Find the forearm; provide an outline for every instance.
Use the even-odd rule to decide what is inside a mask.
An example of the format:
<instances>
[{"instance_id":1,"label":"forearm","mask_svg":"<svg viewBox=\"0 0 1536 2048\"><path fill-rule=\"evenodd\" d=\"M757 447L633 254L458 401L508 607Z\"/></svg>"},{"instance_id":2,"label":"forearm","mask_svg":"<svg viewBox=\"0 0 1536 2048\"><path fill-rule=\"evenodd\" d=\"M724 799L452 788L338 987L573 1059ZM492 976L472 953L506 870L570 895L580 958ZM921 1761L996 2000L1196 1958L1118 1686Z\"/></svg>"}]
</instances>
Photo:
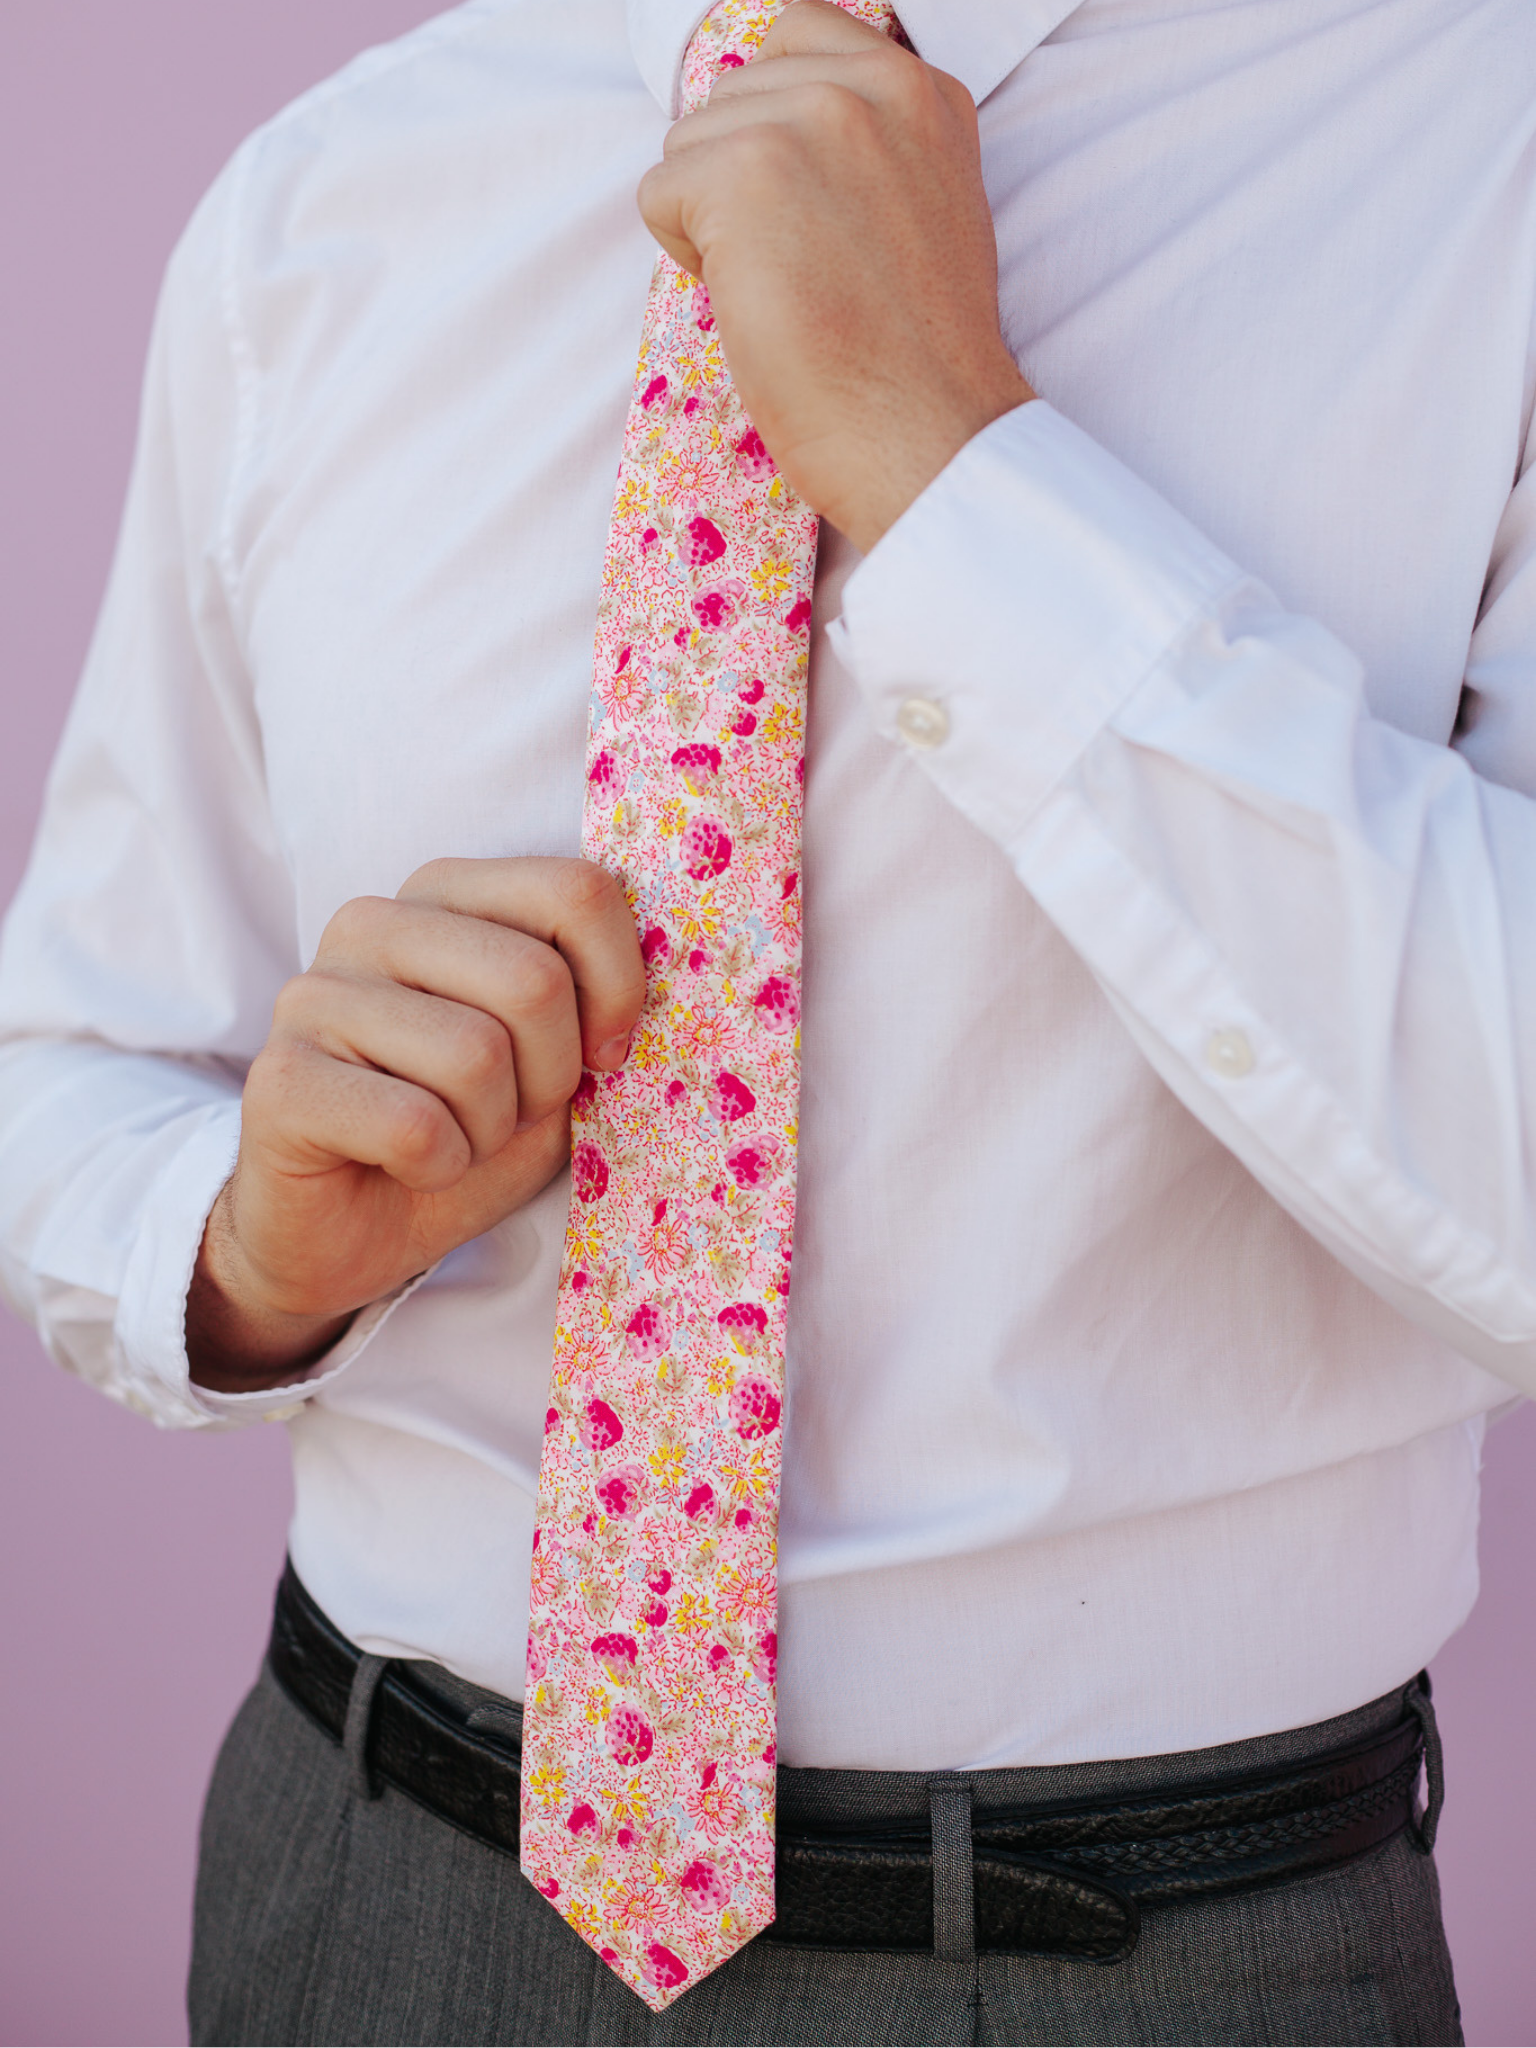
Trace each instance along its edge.
<instances>
[{"instance_id":1,"label":"forearm","mask_svg":"<svg viewBox=\"0 0 1536 2048\"><path fill-rule=\"evenodd\" d=\"M1170 1087L1300 1220L1389 1300L1513 1383L1536 1388L1536 926L1527 879L1536 869L1536 801L1479 779L1461 757L1371 717L1355 658L1318 623L1290 615L1161 500L1057 416L1032 406L975 443L856 574L845 597L844 647L884 731L901 741L904 704L916 697L939 707L939 742L912 751L951 801L1008 851L1020 878L1101 981Z\"/></svg>"}]
</instances>

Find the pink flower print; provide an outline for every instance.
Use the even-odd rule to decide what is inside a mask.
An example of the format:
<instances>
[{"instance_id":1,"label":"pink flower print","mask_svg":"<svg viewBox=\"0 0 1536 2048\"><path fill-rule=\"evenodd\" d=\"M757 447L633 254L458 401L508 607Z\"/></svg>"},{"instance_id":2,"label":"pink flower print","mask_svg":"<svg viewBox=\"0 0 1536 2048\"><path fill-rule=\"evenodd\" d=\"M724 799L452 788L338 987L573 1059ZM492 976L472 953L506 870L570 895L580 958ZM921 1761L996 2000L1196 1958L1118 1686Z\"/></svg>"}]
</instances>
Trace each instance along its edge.
<instances>
[{"instance_id":1,"label":"pink flower print","mask_svg":"<svg viewBox=\"0 0 1536 2048\"><path fill-rule=\"evenodd\" d=\"M727 52L718 59L717 68L722 70L729 68L741 68L745 61L741 55L733 52Z\"/></svg>"},{"instance_id":2,"label":"pink flower print","mask_svg":"<svg viewBox=\"0 0 1536 2048\"><path fill-rule=\"evenodd\" d=\"M788 901L795 892L798 881L798 871L786 871L781 883L781 900Z\"/></svg>"},{"instance_id":3,"label":"pink flower print","mask_svg":"<svg viewBox=\"0 0 1536 2048\"><path fill-rule=\"evenodd\" d=\"M584 1069L571 1099L571 1105L574 1111L584 1110L594 1102L596 1094L596 1081L590 1070Z\"/></svg>"},{"instance_id":4,"label":"pink flower print","mask_svg":"<svg viewBox=\"0 0 1536 2048\"><path fill-rule=\"evenodd\" d=\"M741 1820L740 1787L732 1777L720 1775L716 1762L710 1762L702 1767L698 1788L684 1795L685 1806L691 1818L712 1838L728 1836L736 1830Z\"/></svg>"},{"instance_id":5,"label":"pink flower print","mask_svg":"<svg viewBox=\"0 0 1536 2048\"><path fill-rule=\"evenodd\" d=\"M588 1835L596 1835L600 1829L597 1814L591 1805L583 1801L574 1806L566 1824L568 1830L579 1838Z\"/></svg>"},{"instance_id":6,"label":"pink flower print","mask_svg":"<svg viewBox=\"0 0 1536 2048\"><path fill-rule=\"evenodd\" d=\"M610 802L616 800L623 788L617 759L610 750L604 749L596 755L589 770L589 782L598 795Z\"/></svg>"},{"instance_id":7,"label":"pink flower print","mask_svg":"<svg viewBox=\"0 0 1536 2048\"><path fill-rule=\"evenodd\" d=\"M665 1595L673 1586L673 1576L669 1570L659 1569L647 1576L646 1583L651 1591L658 1595Z\"/></svg>"},{"instance_id":8,"label":"pink flower print","mask_svg":"<svg viewBox=\"0 0 1536 2048\"><path fill-rule=\"evenodd\" d=\"M688 960L688 967L692 973L701 973L709 965L709 956L705 951L696 948L690 954Z\"/></svg>"},{"instance_id":9,"label":"pink flower print","mask_svg":"<svg viewBox=\"0 0 1536 2048\"><path fill-rule=\"evenodd\" d=\"M763 480L775 473L776 465L757 431L750 427L735 444L734 451L738 468L748 478L754 481Z\"/></svg>"},{"instance_id":10,"label":"pink flower print","mask_svg":"<svg viewBox=\"0 0 1536 2048\"><path fill-rule=\"evenodd\" d=\"M695 322L700 331L707 333L713 329L715 322L707 289L702 285L697 285L693 293L692 302ZM722 60L727 64L741 64L741 58Z\"/></svg>"},{"instance_id":11,"label":"pink flower print","mask_svg":"<svg viewBox=\"0 0 1536 2048\"><path fill-rule=\"evenodd\" d=\"M690 822L682 836L681 850L684 867L691 878L701 882L717 878L730 864L733 848L732 840L721 825L709 818L697 817Z\"/></svg>"},{"instance_id":12,"label":"pink flower print","mask_svg":"<svg viewBox=\"0 0 1536 2048\"><path fill-rule=\"evenodd\" d=\"M646 1266L655 1277L662 1278L683 1264L690 1250L685 1222L667 1217L667 1204L664 1200L656 1204L653 1224L645 1242L644 1258Z\"/></svg>"},{"instance_id":13,"label":"pink flower print","mask_svg":"<svg viewBox=\"0 0 1536 2048\"><path fill-rule=\"evenodd\" d=\"M561 1887L556 1879L538 1880L537 1888L542 1895L552 1901L559 1897Z\"/></svg>"},{"instance_id":14,"label":"pink flower print","mask_svg":"<svg viewBox=\"0 0 1536 2048\"><path fill-rule=\"evenodd\" d=\"M572 1155L572 1185L579 1199L587 1203L595 1202L604 1194L609 1184L609 1169L605 1158L599 1147L590 1140L583 1140L574 1147Z\"/></svg>"},{"instance_id":15,"label":"pink flower print","mask_svg":"<svg viewBox=\"0 0 1536 2048\"><path fill-rule=\"evenodd\" d=\"M669 1609L663 1600L655 1596L649 1596L640 1609L641 1617L649 1628L658 1629L665 1625L669 1617Z\"/></svg>"},{"instance_id":16,"label":"pink flower print","mask_svg":"<svg viewBox=\"0 0 1536 2048\"><path fill-rule=\"evenodd\" d=\"M756 715L749 711L742 711L730 726L730 730L741 739L749 738L756 732L757 722Z\"/></svg>"},{"instance_id":17,"label":"pink flower print","mask_svg":"<svg viewBox=\"0 0 1536 2048\"><path fill-rule=\"evenodd\" d=\"M743 1302L728 1306L718 1314L717 1321L740 1354L751 1354L757 1350L767 1325L766 1311L757 1303Z\"/></svg>"},{"instance_id":18,"label":"pink flower print","mask_svg":"<svg viewBox=\"0 0 1536 2048\"><path fill-rule=\"evenodd\" d=\"M689 1972L680 1958L669 1948L658 1942L652 1942L646 1949L642 1973L647 1981L666 1991L682 1984L687 1980Z\"/></svg>"},{"instance_id":19,"label":"pink flower print","mask_svg":"<svg viewBox=\"0 0 1536 2048\"><path fill-rule=\"evenodd\" d=\"M792 607L786 617L785 624L788 630L792 632L808 631L812 617L812 606L809 597L802 597Z\"/></svg>"},{"instance_id":20,"label":"pink flower print","mask_svg":"<svg viewBox=\"0 0 1536 2048\"><path fill-rule=\"evenodd\" d=\"M583 1270L576 1270L571 1274L570 1284L573 1292L580 1294L589 1283L589 1275Z\"/></svg>"},{"instance_id":21,"label":"pink flower print","mask_svg":"<svg viewBox=\"0 0 1536 2048\"><path fill-rule=\"evenodd\" d=\"M776 1682L776 1662L777 1640L775 1631L770 1631L763 1636L754 1650L751 1661L753 1673L764 1683L770 1686Z\"/></svg>"},{"instance_id":22,"label":"pink flower print","mask_svg":"<svg viewBox=\"0 0 1536 2048\"><path fill-rule=\"evenodd\" d=\"M620 1705L607 1719L604 1730L605 1740L612 1756L621 1767L631 1768L643 1763L651 1756L654 1745L654 1732L639 1710L629 1705Z\"/></svg>"},{"instance_id":23,"label":"pink flower print","mask_svg":"<svg viewBox=\"0 0 1536 2048\"><path fill-rule=\"evenodd\" d=\"M738 1186L755 1187L763 1185L773 1177L782 1162L785 1150L781 1142L770 1133L742 1140L726 1153L726 1165Z\"/></svg>"},{"instance_id":24,"label":"pink flower print","mask_svg":"<svg viewBox=\"0 0 1536 2048\"><path fill-rule=\"evenodd\" d=\"M546 1413L544 1432L546 1436L551 1433L559 1427L560 1419L559 1411L553 1407L549 1407Z\"/></svg>"},{"instance_id":25,"label":"pink flower print","mask_svg":"<svg viewBox=\"0 0 1536 2048\"><path fill-rule=\"evenodd\" d=\"M695 1859L684 1870L679 1880L680 1886L698 1910L719 1912L729 1903L730 1893L724 1878L716 1865L707 1859Z\"/></svg>"},{"instance_id":26,"label":"pink flower print","mask_svg":"<svg viewBox=\"0 0 1536 2048\"><path fill-rule=\"evenodd\" d=\"M703 592L693 601L692 609L700 627L706 632L719 632L728 629L736 619L738 591L722 585L713 587Z\"/></svg>"},{"instance_id":27,"label":"pink flower print","mask_svg":"<svg viewBox=\"0 0 1536 2048\"><path fill-rule=\"evenodd\" d=\"M708 1651L706 1661L712 1674L717 1673L729 1662L730 1652L728 1646L717 1642Z\"/></svg>"},{"instance_id":28,"label":"pink flower print","mask_svg":"<svg viewBox=\"0 0 1536 2048\"><path fill-rule=\"evenodd\" d=\"M715 1075L710 1088L710 1108L721 1123L735 1122L748 1115L756 1108L756 1097L743 1080L723 1068Z\"/></svg>"},{"instance_id":29,"label":"pink flower print","mask_svg":"<svg viewBox=\"0 0 1536 2048\"><path fill-rule=\"evenodd\" d=\"M687 1094L686 1084L679 1079L675 1079L667 1085L666 1098L668 1107L674 1110Z\"/></svg>"},{"instance_id":30,"label":"pink flower print","mask_svg":"<svg viewBox=\"0 0 1536 2048\"><path fill-rule=\"evenodd\" d=\"M730 1395L730 1410L732 1422L741 1438L750 1441L765 1437L778 1427L781 1417L781 1403L779 1395L771 1383L760 1375L748 1375L737 1383Z\"/></svg>"},{"instance_id":31,"label":"pink flower print","mask_svg":"<svg viewBox=\"0 0 1536 2048\"><path fill-rule=\"evenodd\" d=\"M712 1516L716 1499L713 1488L707 1483L699 1483L690 1492L685 1503L685 1512L689 1518L697 1522Z\"/></svg>"},{"instance_id":32,"label":"pink flower print","mask_svg":"<svg viewBox=\"0 0 1536 2048\"><path fill-rule=\"evenodd\" d=\"M754 1515L750 1509L744 1507L737 1510L734 1518L736 1529L745 1530L751 1527L755 1519Z\"/></svg>"},{"instance_id":33,"label":"pink flower print","mask_svg":"<svg viewBox=\"0 0 1536 2048\"><path fill-rule=\"evenodd\" d=\"M527 1644L526 1655L526 1672L527 1684L535 1687L547 1672L547 1659L541 1646L535 1637L530 1634Z\"/></svg>"},{"instance_id":34,"label":"pink flower print","mask_svg":"<svg viewBox=\"0 0 1536 2048\"><path fill-rule=\"evenodd\" d=\"M699 397L695 394L688 397L685 401L683 408L684 416L691 418L697 411L699 407Z\"/></svg>"},{"instance_id":35,"label":"pink flower print","mask_svg":"<svg viewBox=\"0 0 1536 2048\"><path fill-rule=\"evenodd\" d=\"M641 395L641 405L649 411L654 405L665 400L670 389L667 377L660 374L652 378Z\"/></svg>"},{"instance_id":36,"label":"pink flower print","mask_svg":"<svg viewBox=\"0 0 1536 2048\"><path fill-rule=\"evenodd\" d=\"M693 570L706 567L721 558L726 553L726 542L717 525L704 515L698 515L686 522L685 537L679 542L679 552L684 563Z\"/></svg>"},{"instance_id":37,"label":"pink flower print","mask_svg":"<svg viewBox=\"0 0 1536 2048\"><path fill-rule=\"evenodd\" d=\"M595 1496L606 1515L615 1520L631 1520L638 1513L645 1493L645 1474L640 1464L629 1464L606 1473L594 1488Z\"/></svg>"},{"instance_id":38,"label":"pink flower print","mask_svg":"<svg viewBox=\"0 0 1536 2048\"><path fill-rule=\"evenodd\" d=\"M644 1363L654 1362L665 1352L672 1338L673 1326L669 1316L657 1303L645 1303L637 1310L626 1325L626 1337L631 1355Z\"/></svg>"},{"instance_id":39,"label":"pink flower print","mask_svg":"<svg viewBox=\"0 0 1536 2048\"><path fill-rule=\"evenodd\" d=\"M703 743L694 743L677 748L671 755L671 765L678 770L691 794L702 795L713 786L721 768L722 756L719 748Z\"/></svg>"},{"instance_id":40,"label":"pink flower print","mask_svg":"<svg viewBox=\"0 0 1536 2048\"><path fill-rule=\"evenodd\" d=\"M614 1409L600 1398L594 1398L587 1403L582 1413L580 1435L588 1450L598 1455L618 1442L624 1435L623 1425Z\"/></svg>"},{"instance_id":41,"label":"pink flower print","mask_svg":"<svg viewBox=\"0 0 1536 2048\"><path fill-rule=\"evenodd\" d=\"M765 694L765 687L760 679L754 677L738 688L738 696L744 704L751 705L761 702Z\"/></svg>"},{"instance_id":42,"label":"pink flower print","mask_svg":"<svg viewBox=\"0 0 1536 2048\"><path fill-rule=\"evenodd\" d=\"M638 1645L632 1636L620 1632L600 1636L591 1643L592 1655L616 1684L633 1683L638 1669Z\"/></svg>"},{"instance_id":43,"label":"pink flower print","mask_svg":"<svg viewBox=\"0 0 1536 2048\"><path fill-rule=\"evenodd\" d=\"M666 931L659 924L651 924L641 938L641 952L647 970L653 970L659 960L665 965L670 953L670 945Z\"/></svg>"},{"instance_id":44,"label":"pink flower print","mask_svg":"<svg viewBox=\"0 0 1536 2048\"><path fill-rule=\"evenodd\" d=\"M754 1008L759 1022L771 1033L780 1034L792 1031L799 1022L800 1010L798 991L787 976L774 974L766 978L754 997Z\"/></svg>"},{"instance_id":45,"label":"pink flower print","mask_svg":"<svg viewBox=\"0 0 1536 2048\"><path fill-rule=\"evenodd\" d=\"M599 1951L600 1959L605 1963L611 1966L618 1963L620 1959L616 1951L609 1947L602 1947Z\"/></svg>"},{"instance_id":46,"label":"pink flower print","mask_svg":"<svg viewBox=\"0 0 1536 2048\"><path fill-rule=\"evenodd\" d=\"M641 554L647 554L658 544L660 536L656 528L652 526L645 529L641 538Z\"/></svg>"}]
</instances>

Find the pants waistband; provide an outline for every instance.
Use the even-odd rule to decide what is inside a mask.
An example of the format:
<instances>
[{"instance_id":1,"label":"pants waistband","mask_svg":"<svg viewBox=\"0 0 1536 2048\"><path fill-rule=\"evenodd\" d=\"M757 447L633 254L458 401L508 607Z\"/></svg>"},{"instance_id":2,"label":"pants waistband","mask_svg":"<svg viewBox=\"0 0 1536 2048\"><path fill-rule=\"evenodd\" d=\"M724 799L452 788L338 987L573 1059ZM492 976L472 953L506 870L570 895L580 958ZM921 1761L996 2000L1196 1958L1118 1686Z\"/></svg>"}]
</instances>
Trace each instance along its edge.
<instances>
[{"instance_id":1,"label":"pants waistband","mask_svg":"<svg viewBox=\"0 0 1536 2048\"><path fill-rule=\"evenodd\" d=\"M1421 1675L1397 1691L1325 1723L1206 1750L1103 1763L924 1773L779 1768L778 1921L763 1939L845 1948L926 1948L944 1956L983 1948L1114 1961L1135 1947L1141 1910L1180 1898L1266 1886L1352 1860L1407 1830L1427 1853L1438 1816L1443 1780L1427 1676ZM384 1779L452 1825L507 1853L517 1853L522 1708L434 1666L365 1656L339 1632L308 1595L289 1565L278 1591L269 1661L279 1683L348 1753L365 1796ZM1421 1815L1414 1795L1422 1764L1428 1775L1429 1809Z\"/></svg>"}]
</instances>

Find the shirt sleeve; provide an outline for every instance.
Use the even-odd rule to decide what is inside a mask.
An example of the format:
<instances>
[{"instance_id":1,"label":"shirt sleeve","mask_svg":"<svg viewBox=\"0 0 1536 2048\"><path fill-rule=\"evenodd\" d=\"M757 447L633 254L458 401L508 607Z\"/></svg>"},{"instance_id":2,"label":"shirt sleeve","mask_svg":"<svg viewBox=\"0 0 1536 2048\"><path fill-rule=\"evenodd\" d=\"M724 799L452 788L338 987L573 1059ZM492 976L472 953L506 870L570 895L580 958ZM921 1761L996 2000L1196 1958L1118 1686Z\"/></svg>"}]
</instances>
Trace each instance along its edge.
<instances>
[{"instance_id":1,"label":"shirt sleeve","mask_svg":"<svg viewBox=\"0 0 1536 2048\"><path fill-rule=\"evenodd\" d=\"M282 1412L294 1394L212 1395L190 1385L184 1334L185 1297L209 1210L235 1162L243 1071L266 1037L275 992L297 969L293 893L267 804L259 730L240 648L224 511L251 432L252 409L233 315L230 246L249 154L237 158L201 207L172 259L153 331L132 480L103 610L48 787L31 863L0 938L0 1284L59 1361L163 1426L227 1424ZM355 1356L390 1305L384 1303L355 1322L340 1346L304 1379L308 1394Z\"/></svg>"},{"instance_id":2,"label":"shirt sleeve","mask_svg":"<svg viewBox=\"0 0 1536 2048\"><path fill-rule=\"evenodd\" d=\"M1506 511L1467 671L1464 716L1452 745L1427 743L1370 714L1359 660L1319 623L1284 611L1270 593L1092 439L1037 400L977 436L849 579L836 636L883 732L908 746L952 804L1005 849L1021 881L1093 972L1139 1046L1169 1087L1299 1222L1388 1302L1515 1386L1536 1392L1536 466L1520 480Z\"/></svg>"}]
</instances>

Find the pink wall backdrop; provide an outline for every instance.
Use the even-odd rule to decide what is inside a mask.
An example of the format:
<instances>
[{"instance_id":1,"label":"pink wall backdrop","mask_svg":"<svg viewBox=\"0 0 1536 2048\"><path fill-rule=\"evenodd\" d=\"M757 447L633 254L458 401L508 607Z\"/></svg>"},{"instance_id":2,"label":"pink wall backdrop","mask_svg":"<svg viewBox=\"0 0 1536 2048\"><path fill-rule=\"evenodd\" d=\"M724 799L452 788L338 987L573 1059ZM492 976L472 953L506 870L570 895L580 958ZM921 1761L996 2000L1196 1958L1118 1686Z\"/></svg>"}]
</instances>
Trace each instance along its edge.
<instances>
[{"instance_id":1,"label":"pink wall backdrop","mask_svg":"<svg viewBox=\"0 0 1536 2048\"><path fill-rule=\"evenodd\" d=\"M286 1441L271 1427L223 1438L164 1437L46 1365L31 1334L0 1313L0 2044L148 2044L184 2041L183 1992L197 1809L216 1744L259 1659L287 1513ZM45 774L102 587L131 445L139 373L157 278L180 225L222 160L250 127L361 48L400 33L435 11L428 0L0 0L0 902L20 875ZM1482 1606L1436 1664L1451 1782L1440 1860L1470 2042L1486 2047L1536 2040L1535 1880L1529 1844L1536 1841L1536 1659L1530 1587L1536 1572L1536 1418L1527 1410L1498 1427L1489 1451Z\"/></svg>"}]
</instances>

